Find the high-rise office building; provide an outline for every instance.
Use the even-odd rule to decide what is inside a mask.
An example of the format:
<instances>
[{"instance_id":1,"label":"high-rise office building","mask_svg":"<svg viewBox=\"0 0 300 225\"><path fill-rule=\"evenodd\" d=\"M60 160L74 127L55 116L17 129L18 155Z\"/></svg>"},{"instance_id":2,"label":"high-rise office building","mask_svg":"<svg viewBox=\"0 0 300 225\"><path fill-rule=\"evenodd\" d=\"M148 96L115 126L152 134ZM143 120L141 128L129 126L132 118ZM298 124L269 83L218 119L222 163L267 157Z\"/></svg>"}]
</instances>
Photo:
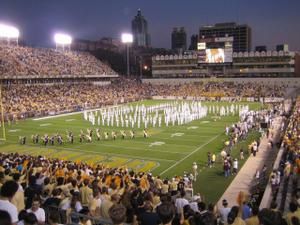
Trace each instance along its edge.
<instances>
[{"instance_id":1,"label":"high-rise office building","mask_svg":"<svg viewBox=\"0 0 300 225\"><path fill-rule=\"evenodd\" d=\"M199 35L200 38L222 37L232 37L234 38L233 43L233 51L236 52L246 52L251 50L251 28L247 25L239 25L235 23L218 23L212 26L204 26L200 28Z\"/></svg>"},{"instance_id":2,"label":"high-rise office building","mask_svg":"<svg viewBox=\"0 0 300 225\"><path fill-rule=\"evenodd\" d=\"M281 44L276 46L276 51L279 51L277 52L281 51L288 52L289 50L289 48L287 44Z\"/></svg>"},{"instance_id":3,"label":"high-rise office building","mask_svg":"<svg viewBox=\"0 0 300 225\"><path fill-rule=\"evenodd\" d=\"M198 35L195 34L191 36L190 45L189 50L197 50L198 40Z\"/></svg>"},{"instance_id":4,"label":"high-rise office building","mask_svg":"<svg viewBox=\"0 0 300 225\"><path fill-rule=\"evenodd\" d=\"M142 14L140 9L139 8L137 14L132 21L132 31L134 39L134 46L139 47L150 47L150 36L148 32L148 23L147 21Z\"/></svg>"},{"instance_id":5,"label":"high-rise office building","mask_svg":"<svg viewBox=\"0 0 300 225\"><path fill-rule=\"evenodd\" d=\"M173 29L172 34L172 38L171 36L172 42L172 50L181 51L181 52L186 50L187 48L186 32L184 28L184 27L177 28L177 27Z\"/></svg>"}]
</instances>

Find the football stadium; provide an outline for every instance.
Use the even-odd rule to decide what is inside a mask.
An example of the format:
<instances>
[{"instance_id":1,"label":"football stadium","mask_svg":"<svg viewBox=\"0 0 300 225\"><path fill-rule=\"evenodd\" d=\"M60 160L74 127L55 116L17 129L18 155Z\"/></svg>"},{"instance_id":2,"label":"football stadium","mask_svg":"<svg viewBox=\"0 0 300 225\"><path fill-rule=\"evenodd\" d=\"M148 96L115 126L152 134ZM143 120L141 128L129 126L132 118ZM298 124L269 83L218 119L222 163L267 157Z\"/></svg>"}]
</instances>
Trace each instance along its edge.
<instances>
[{"instance_id":1,"label":"football stadium","mask_svg":"<svg viewBox=\"0 0 300 225\"><path fill-rule=\"evenodd\" d=\"M147 21L139 8L131 24L132 32L123 33L118 39L104 38L98 41L81 39L83 30L78 26L78 33L56 32L50 37L51 46L38 46L26 30L30 28L0 21L0 219L0 225L56 225L60 224L103 225L122 224L145 225L167 224L204 225L261 225L299 224L300 216L300 155L300 53L289 49L287 44L277 45L275 50L268 50L265 45L251 49L252 34L250 25L233 23L222 23L200 27L199 34L191 36L191 47L187 48L185 27L174 28L171 35L172 49L163 49L151 47ZM18 4L9 3L11 8L19 8Z\"/></svg>"}]
</instances>

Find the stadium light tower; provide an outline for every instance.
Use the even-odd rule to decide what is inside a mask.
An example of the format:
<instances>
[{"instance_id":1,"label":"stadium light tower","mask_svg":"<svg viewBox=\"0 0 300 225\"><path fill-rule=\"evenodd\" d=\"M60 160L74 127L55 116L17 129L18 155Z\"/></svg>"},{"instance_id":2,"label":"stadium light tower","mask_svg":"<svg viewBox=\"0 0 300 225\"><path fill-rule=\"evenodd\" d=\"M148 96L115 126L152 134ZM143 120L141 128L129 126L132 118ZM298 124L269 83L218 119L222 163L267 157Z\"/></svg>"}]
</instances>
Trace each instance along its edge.
<instances>
[{"instance_id":1,"label":"stadium light tower","mask_svg":"<svg viewBox=\"0 0 300 225\"><path fill-rule=\"evenodd\" d=\"M123 33L121 39L122 39L122 43L126 44L127 54L127 76L131 75L130 74L130 70L129 57L129 46L133 41L133 35L129 33Z\"/></svg>"},{"instance_id":2,"label":"stadium light tower","mask_svg":"<svg viewBox=\"0 0 300 225\"><path fill-rule=\"evenodd\" d=\"M0 24L0 39L2 39L6 40L9 45L10 43L10 42L15 40L18 46L18 39L20 34L19 30L15 27L3 24Z\"/></svg>"},{"instance_id":3,"label":"stadium light tower","mask_svg":"<svg viewBox=\"0 0 300 225\"><path fill-rule=\"evenodd\" d=\"M63 50L65 50L65 47L68 47L70 51L70 47L72 43L72 37L69 35L60 33L56 33L54 36L54 40L56 44L56 49L59 49L57 48L62 47Z\"/></svg>"}]
</instances>

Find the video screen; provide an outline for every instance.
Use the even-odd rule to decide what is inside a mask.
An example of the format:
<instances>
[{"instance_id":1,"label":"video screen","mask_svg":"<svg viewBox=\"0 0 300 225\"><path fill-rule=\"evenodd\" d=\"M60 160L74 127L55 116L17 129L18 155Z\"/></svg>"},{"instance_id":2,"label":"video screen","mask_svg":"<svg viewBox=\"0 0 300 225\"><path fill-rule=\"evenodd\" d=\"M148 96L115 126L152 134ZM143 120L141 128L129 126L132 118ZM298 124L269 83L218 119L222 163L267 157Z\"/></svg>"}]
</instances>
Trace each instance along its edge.
<instances>
[{"instance_id":1,"label":"video screen","mask_svg":"<svg viewBox=\"0 0 300 225\"><path fill-rule=\"evenodd\" d=\"M225 62L225 58L224 49L218 48L216 49L206 49L206 61L204 62L209 63L223 63Z\"/></svg>"}]
</instances>

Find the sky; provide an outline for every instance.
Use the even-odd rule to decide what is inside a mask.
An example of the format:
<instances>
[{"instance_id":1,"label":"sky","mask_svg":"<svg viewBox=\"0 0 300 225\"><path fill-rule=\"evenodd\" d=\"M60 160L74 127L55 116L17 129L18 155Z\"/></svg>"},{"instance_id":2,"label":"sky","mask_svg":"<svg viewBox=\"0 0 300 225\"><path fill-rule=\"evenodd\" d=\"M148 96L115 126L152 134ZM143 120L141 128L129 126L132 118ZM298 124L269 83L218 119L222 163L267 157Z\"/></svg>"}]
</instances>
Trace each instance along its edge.
<instances>
[{"instance_id":1,"label":"sky","mask_svg":"<svg viewBox=\"0 0 300 225\"><path fill-rule=\"evenodd\" d=\"M43 47L49 47L54 46L53 39L54 32L65 32L71 34L74 38L96 40L102 37L108 37L119 38L123 32L131 31L131 21L136 14L139 7L148 23L152 46L156 47L171 48L171 34L173 27L185 27L189 44L191 35L199 33L199 27L221 22L236 22L242 24L248 24L252 29L252 47L259 45L266 45L271 50L275 48L276 44L281 44L285 43L289 45L290 50L300 51L300 0L0 0L0 22L17 26L20 30L21 36L28 44Z\"/></svg>"}]
</instances>

